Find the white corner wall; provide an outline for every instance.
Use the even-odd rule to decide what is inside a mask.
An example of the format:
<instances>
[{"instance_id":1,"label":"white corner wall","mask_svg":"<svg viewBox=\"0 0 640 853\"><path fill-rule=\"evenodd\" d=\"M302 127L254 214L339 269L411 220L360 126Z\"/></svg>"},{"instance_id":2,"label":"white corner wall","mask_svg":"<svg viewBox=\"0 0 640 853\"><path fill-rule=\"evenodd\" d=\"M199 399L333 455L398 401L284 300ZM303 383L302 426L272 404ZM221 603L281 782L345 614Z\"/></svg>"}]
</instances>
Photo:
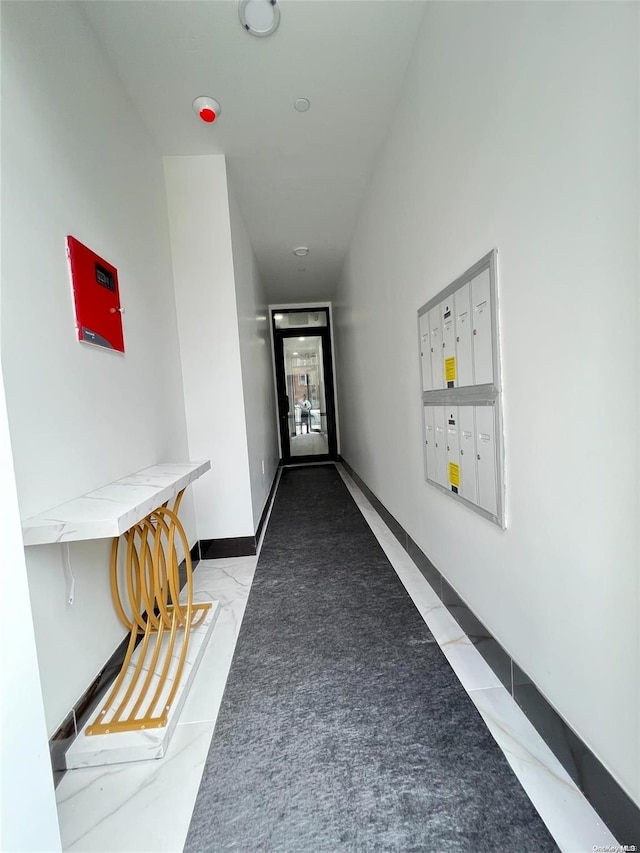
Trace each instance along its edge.
<instances>
[{"instance_id":1,"label":"white corner wall","mask_svg":"<svg viewBox=\"0 0 640 853\"><path fill-rule=\"evenodd\" d=\"M244 220L231 186L229 186L229 204L242 377L253 516L253 530L257 528L279 465L279 452L269 315L267 300Z\"/></svg>"},{"instance_id":2,"label":"white corner wall","mask_svg":"<svg viewBox=\"0 0 640 853\"><path fill-rule=\"evenodd\" d=\"M0 543L0 629L0 799L0 850L17 853L61 850L61 846L37 658L11 449L6 413L3 381L0 371L0 469L3 473L0 495L0 515L3 521Z\"/></svg>"},{"instance_id":3,"label":"white corner wall","mask_svg":"<svg viewBox=\"0 0 640 853\"><path fill-rule=\"evenodd\" d=\"M252 536L254 532L238 321L225 158L221 155L166 157L164 161L171 236L171 241L189 443L192 458L211 458L213 471L194 485L198 539L210 539Z\"/></svg>"},{"instance_id":4,"label":"white corner wall","mask_svg":"<svg viewBox=\"0 0 640 853\"><path fill-rule=\"evenodd\" d=\"M638 371L638 5L629 3L460 3L429 3L397 113L363 207L334 304L340 397L342 454L556 708L634 798L640 803L639 688ZM423 476L417 309L492 248L497 246L503 365L506 451L507 531L502 531L427 485Z\"/></svg>"},{"instance_id":5,"label":"white corner wall","mask_svg":"<svg viewBox=\"0 0 640 853\"><path fill-rule=\"evenodd\" d=\"M108 66L78 3L2 3L2 358L21 516L36 514L151 464L188 457L162 162L119 82ZM67 606L60 546L37 546L25 550L48 734L52 733L125 635L112 606L108 576L108 542L102 541L75 544L70 551L76 580L76 602ZM76 341L65 244L70 233L118 267L124 315L125 356L85 345ZM196 533L190 501L182 514L191 543Z\"/></svg>"}]
</instances>

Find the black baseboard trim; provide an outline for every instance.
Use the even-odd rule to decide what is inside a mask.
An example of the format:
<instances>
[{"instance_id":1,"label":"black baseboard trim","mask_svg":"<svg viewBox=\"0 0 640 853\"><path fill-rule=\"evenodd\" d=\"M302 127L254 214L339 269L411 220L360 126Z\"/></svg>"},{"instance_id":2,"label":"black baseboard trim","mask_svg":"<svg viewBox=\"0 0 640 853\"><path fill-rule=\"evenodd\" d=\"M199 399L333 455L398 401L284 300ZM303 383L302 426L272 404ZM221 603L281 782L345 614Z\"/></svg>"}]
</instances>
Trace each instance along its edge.
<instances>
[{"instance_id":1,"label":"black baseboard trim","mask_svg":"<svg viewBox=\"0 0 640 853\"><path fill-rule=\"evenodd\" d=\"M50 755L55 788L59 784L67 771L65 758L66 752L89 719L98 704L105 695L118 674L125 659L130 635L127 634L87 689L77 701L60 726L49 740ZM143 639L141 634L136 642L136 646Z\"/></svg>"},{"instance_id":2,"label":"black baseboard trim","mask_svg":"<svg viewBox=\"0 0 640 853\"><path fill-rule=\"evenodd\" d=\"M533 682L483 624L399 523L341 455L339 460L409 555L444 604L520 707L578 787L621 844L640 848L640 809L586 745L549 703Z\"/></svg>"},{"instance_id":3,"label":"black baseboard trim","mask_svg":"<svg viewBox=\"0 0 640 853\"><path fill-rule=\"evenodd\" d=\"M280 462L273 479L255 534L251 536L211 539L204 539L199 541L200 559L206 560L236 557L252 556L256 554L259 541L278 482L282 463Z\"/></svg>"},{"instance_id":4,"label":"black baseboard trim","mask_svg":"<svg viewBox=\"0 0 640 853\"><path fill-rule=\"evenodd\" d=\"M77 735L86 724L96 707L103 698L120 671L125 658L130 638L127 634L89 686L78 700L49 740L49 747L55 788L57 787L67 771L65 758L66 752ZM190 551L193 570L200 562L199 552L199 542ZM186 563L184 559L179 566L180 588L182 589L186 582ZM142 634L136 639L136 647L143 638Z\"/></svg>"},{"instance_id":5,"label":"black baseboard trim","mask_svg":"<svg viewBox=\"0 0 640 853\"><path fill-rule=\"evenodd\" d=\"M202 560L207 560L234 557L252 556L256 554L256 536L246 536L244 537L237 537L200 540L200 551Z\"/></svg>"},{"instance_id":6,"label":"black baseboard trim","mask_svg":"<svg viewBox=\"0 0 640 853\"><path fill-rule=\"evenodd\" d=\"M263 509L255 534L256 543L259 543L260 539L272 502L279 480L279 476L282 469L282 460L280 460L273 479L270 490Z\"/></svg>"}]
</instances>

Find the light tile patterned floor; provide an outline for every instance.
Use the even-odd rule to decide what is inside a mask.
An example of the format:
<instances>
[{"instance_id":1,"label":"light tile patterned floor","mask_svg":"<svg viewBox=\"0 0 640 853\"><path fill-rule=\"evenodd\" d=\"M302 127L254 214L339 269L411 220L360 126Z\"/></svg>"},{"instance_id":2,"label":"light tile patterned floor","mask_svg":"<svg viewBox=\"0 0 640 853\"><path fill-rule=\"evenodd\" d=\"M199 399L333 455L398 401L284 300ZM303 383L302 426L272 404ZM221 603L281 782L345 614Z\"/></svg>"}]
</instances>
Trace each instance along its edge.
<instances>
[{"instance_id":1,"label":"light tile patterned floor","mask_svg":"<svg viewBox=\"0 0 640 853\"><path fill-rule=\"evenodd\" d=\"M152 853L159 851L182 851L241 622L258 558L249 557L200 562L195 574L195 588L222 602L222 610L167 754L162 760L68 772L58 788L57 799L64 850ZM617 845L615 840L450 614L409 557L348 475L338 466L344 481L415 604L559 846L564 853L586 853L597 845Z\"/></svg>"}]
</instances>

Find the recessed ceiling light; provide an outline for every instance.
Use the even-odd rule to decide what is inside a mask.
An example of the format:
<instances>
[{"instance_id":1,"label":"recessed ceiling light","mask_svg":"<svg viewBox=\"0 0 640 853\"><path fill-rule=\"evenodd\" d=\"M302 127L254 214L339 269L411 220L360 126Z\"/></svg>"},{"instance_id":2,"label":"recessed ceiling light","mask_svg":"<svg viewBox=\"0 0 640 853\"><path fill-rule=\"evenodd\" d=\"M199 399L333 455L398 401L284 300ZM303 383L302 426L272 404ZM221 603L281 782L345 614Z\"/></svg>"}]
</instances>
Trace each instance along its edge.
<instances>
[{"instance_id":1,"label":"recessed ceiling light","mask_svg":"<svg viewBox=\"0 0 640 853\"><path fill-rule=\"evenodd\" d=\"M282 314L274 314L274 319L280 321L278 320L282 320L284 317L284 315Z\"/></svg>"},{"instance_id":2,"label":"recessed ceiling light","mask_svg":"<svg viewBox=\"0 0 640 853\"><path fill-rule=\"evenodd\" d=\"M300 337L297 339L301 342L305 341L305 337Z\"/></svg>"},{"instance_id":3,"label":"recessed ceiling light","mask_svg":"<svg viewBox=\"0 0 640 853\"><path fill-rule=\"evenodd\" d=\"M265 37L270 35L278 28L280 21L280 10L276 0L240 0L239 7L239 18L244 29L249 33L258 37Z\"/></svg>"},{"instance_id":4,"label":"recessed ceiling light","mask_svg":"<svg viewBox=\"0 0 640 853\"><path fill-rule=\"evenodd\" d=\"M305 98L297 98L294 103L294 108L299 112L306 112L310 107L310 101Z\"/></svg>"},{"instance_id":5,"label":"recessed ceiling light","mask_svg":"<svg viewBox=\"0 0 640 853\"><path fill-rule=\"evenodd\" d=\"M293 250L294 255L299 257L303 257L309 254L309 249L306 247L298 247Z\"/></svg>"},{"instance_id":6,"label":"recessed ceiling light","mask_svg":"<svg viewBox=\"0 0 640 853\"><path fill-rule=\"evenodd\" d=\"M297 350L296 352L295 350L292 354L293 356L297 356L298 354Z\"/></svg>"}]
</instances>

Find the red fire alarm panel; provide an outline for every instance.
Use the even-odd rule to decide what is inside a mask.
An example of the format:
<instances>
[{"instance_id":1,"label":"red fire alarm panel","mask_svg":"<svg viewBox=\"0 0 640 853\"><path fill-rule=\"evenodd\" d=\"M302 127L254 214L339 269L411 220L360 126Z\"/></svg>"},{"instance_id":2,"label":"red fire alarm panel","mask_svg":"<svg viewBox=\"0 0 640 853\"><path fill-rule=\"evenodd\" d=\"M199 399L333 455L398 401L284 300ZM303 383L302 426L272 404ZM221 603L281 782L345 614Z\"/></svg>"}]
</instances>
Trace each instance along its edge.
<instances>
[{"instance_id":1,"label":"red fire alarm panel","mask_svg":"<svg viewBox=\"0 0 640 853\"><path fill-rule=\"evenodd\" d=\"M72 236L67 237L67 247L74 298L78 340L111 349L124 352L124 343L122 323L122 309L120 305L117 269Z\"/></svg>"}]
</instances>

